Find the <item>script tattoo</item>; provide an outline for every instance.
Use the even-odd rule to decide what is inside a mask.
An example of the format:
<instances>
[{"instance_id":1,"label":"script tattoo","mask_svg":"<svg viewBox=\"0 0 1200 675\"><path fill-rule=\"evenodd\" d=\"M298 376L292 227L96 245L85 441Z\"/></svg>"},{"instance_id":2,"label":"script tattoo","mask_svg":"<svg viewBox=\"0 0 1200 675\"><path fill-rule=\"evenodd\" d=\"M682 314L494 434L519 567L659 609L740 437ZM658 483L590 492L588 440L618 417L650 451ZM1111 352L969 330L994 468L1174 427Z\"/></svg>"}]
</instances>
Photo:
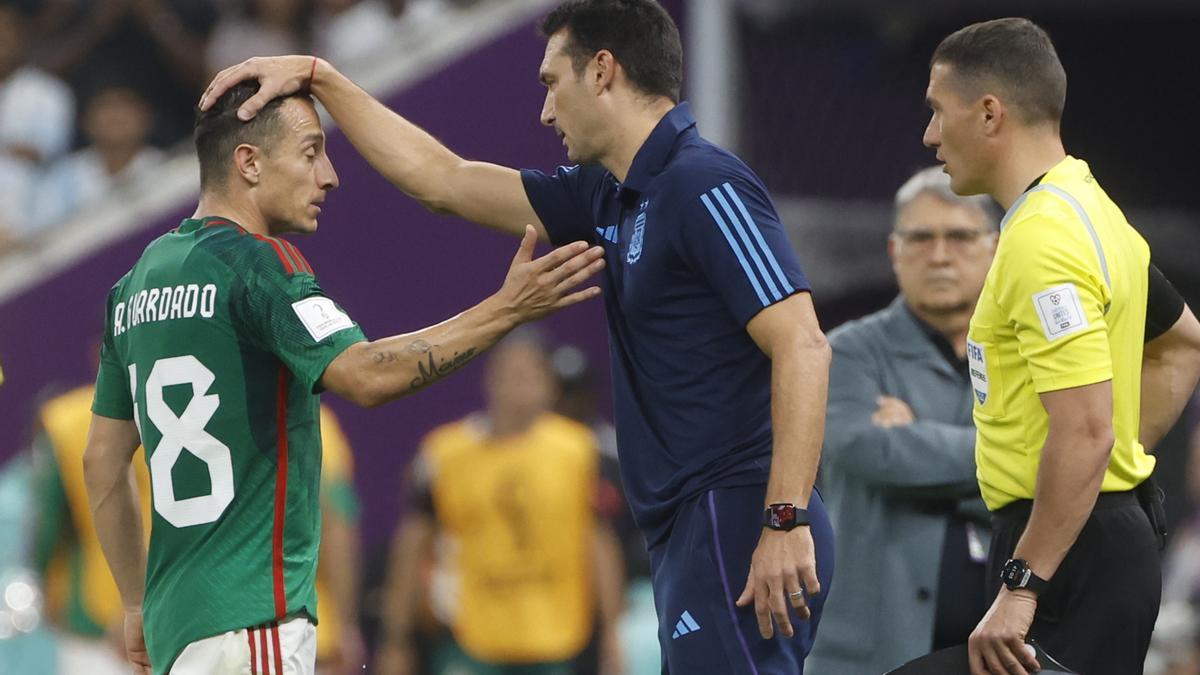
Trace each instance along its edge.
<instances>
[{"instance_id":1,"label":"script tattoo","mask_svg":"<svg viewBox=\"0 0 1200 675\"><path fill-rule=\"evenodd\" d=\"M451 357L436 359L431 346L425 352L427 356L427 360L418 363L418 375L410 383L410 390L414 391L425 387L452 373L460 368L473 358L478 352L477 348L471 347L462 352L455 352Z\"/></svg>"}]
</instances>

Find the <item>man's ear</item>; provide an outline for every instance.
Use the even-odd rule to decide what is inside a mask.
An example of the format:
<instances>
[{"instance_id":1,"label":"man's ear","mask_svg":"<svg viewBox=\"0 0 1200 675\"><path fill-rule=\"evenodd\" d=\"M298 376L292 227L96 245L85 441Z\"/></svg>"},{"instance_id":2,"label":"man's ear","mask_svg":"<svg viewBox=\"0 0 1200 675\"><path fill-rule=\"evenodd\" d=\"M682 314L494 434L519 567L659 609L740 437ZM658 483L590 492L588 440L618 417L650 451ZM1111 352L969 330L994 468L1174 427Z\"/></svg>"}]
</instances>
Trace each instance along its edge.
<instances>
[{"instance_id":1,"label":"man's ear","mask_svg":"<svg viewBox=\"0 0 1200 675\"><path fill-rule=\"evenodd\" d=\"M618 65L614 56L608 49L602 49L596 53L592 60L592 69L589 69L589 83L594 85L598 89L602 90L611 86L615 78Z\"/></svg>"},{"instance_id":2,"label":"man's ear","mask_svg":"<svg viewBox=\"0 0 1200 675\"><path fill-rule=\"evenodd\" d=\"M1007 118L1007 108L1001 100L992 94L985 94L980 101L980 112L985 136L997 136L1003 128Z\"/></svg>"},{"instance_id":3,"label":"man's ear","mask_svg":"<svg viewBox=\"0 0 1200 675\"><path fill-rule=\"evenodd\" d=\"M250 184L257 185L260 177L262 152L259 147L244 143L237 146L234 151L234 162L237 175Z\"/></svg>"}]
</instances>

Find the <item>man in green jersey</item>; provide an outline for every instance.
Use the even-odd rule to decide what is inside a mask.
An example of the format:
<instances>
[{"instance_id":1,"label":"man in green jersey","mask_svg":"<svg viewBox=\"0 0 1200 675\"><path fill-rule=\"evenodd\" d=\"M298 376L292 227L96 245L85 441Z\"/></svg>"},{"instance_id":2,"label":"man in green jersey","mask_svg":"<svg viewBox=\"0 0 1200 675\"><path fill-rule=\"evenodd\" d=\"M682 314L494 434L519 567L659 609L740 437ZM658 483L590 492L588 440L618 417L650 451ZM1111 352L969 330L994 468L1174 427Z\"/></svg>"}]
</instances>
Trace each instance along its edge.
<instances>
[{"instance_id":1,"label":"man in green jersey","mask_svg":"<svg viewBox=\"0 0 1200 675\"><path fill-rule=\"evenodd\" d=\"M195 139L201 167L201 197L195 215L153 242L109 294L92 422L84 460L89 499L103 550L122 594L128 655L139 673L310 673L314 672L316 604L314 585L320 532L318 391L329 389L360 405L375 406L418 390L452 373L517 325L599 294L598 289L573 290L603 266L601 249L578 242L532 260L536 234L530 226L499 292L443 323L414 333L371 341L321 288L305 258L279 234L316 231L321 201L338 184L312 100L304 94L277 99L251 123L239 122L234 113L259 87L252 81L235 88L196 120ZM152 527L148 557L141 541L140 513L128 472L130 458L143 443L152 480Z\"/></svg>"}]
</instances>

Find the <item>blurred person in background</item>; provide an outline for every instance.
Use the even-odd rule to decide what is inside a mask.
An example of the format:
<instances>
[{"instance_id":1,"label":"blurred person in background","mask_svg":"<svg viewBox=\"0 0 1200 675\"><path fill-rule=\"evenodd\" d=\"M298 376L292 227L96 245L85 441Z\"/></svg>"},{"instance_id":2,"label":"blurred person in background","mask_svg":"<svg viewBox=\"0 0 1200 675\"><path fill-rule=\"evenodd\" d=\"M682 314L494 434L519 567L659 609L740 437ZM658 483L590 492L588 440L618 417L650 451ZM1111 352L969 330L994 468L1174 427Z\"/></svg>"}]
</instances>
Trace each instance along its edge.
<instances>
[{"instance_id":1,"label":"blurred person in background","mask_svg":"<svg viewBox=\"0 0 1200 675\"><path fill-rule=\"evenodd\" d=\"M17 4L6 0L0 3L0 187L0 254L13 247L25 236L32 219L30 213L37 177L44 166L69 148L74 132L75 100L67 85L45 71L30 65L27 39L28 19Z\"/></svg>"},{"instance_id":2,"label":"blurred person in background","mask_svg":"<svg viewBox=\"0 0 1200 675\"><path fill-rule=\"evenodd\" d=\"M321 536L316 581L317 603L321 611L321 619L316 632L316 653L317 675L345 675L362 673L366 657L359 616L361 549L359 526L361 505L354 481L354 459L352 450L338 417L328 405L320 405L320 429L322 453L320 493L321 515Z\"/></svg>"},{"instance_id":3,"label":"blurred person in background","mask_svg":"<svg viewBox=\"0 0 1200 675\"><path fill-rule=\"evenodd\" d=\"M22 452L0 464L0 664L11 672L35 675L52 675L57 668L58 645L52 631L47 628L41 585L31 569L35 558L31 541L38 517L34 485L36 472L31 454ZM4 385L4 373L0 366L0 385Z\"/></svg>"},{"instance_id":4,"label":"blurred person in background","mask_svg":"<svg viewBox=\"0 0 1200 675\"><path fill-rule=\"evenodd\" d=\"M204 54L207 69L211 73L253 56L281 55L309 51L312 45L314 0L233 0L225 8L211 35Z\"/></svg>"},{"instance_id":5,"label":"blurred person in background","mask_svg":"<svg viewBox=\"0 0 1200 675\"><path fill-rule=\"evenodd\" d=\"M558 413L589 427L598 440L600 455L600 483L596 508L611 525L620 545L624 563L625 601L619 624L626 675L656 675L661 672L661 654L656 636L657 624L650 574L650 564L644 537L636 524L622 488L616 443L615 429L598 408L595 374L587 355L578 347L566 345L554 350L551 361L557 380L559 394L554 408Z\"/></svg>"},{"instance_id":6,"label":"blurred person in background","mask_svg":"<svg viewBox=\"0 0 1200 675\"><path fill-rule=\"evenodd\" d=\"M83 127L87 146L55 162L38 182L32 209L33 233L44 231L80 210L94 205L111 194L154 175L165 158L163 151L148 143L153 124L153 111L134 89L122 86L107 86L100 89L88 100L83 113Z\"/></svg>"},{"instance_id":7,"label":"blurred person in background","mask_svg":"<svg viewBox=\"0 0 1200 675\"><path fill-rule=\"evenodd\" d=\"M938 166L915 173L895 194L894 226L887 248L901 293L887 308L836 329L829 337L833 350L828 413L820 481L838 537L836 545L839 581L827 600L821 632L808 663L821 675L853 675L883 672L934 649L963 644L986 610L985 563L990 534L989 517L979 493L974 457L975 431L971 415L972 394L967 355L967 328L991 261L997 236L997 215L988 197L959 197L951 191L949 178Z\"/></svg>"},{"instance_id":8,"label":"blurred person in background","mask_svg":"<svg viewBox=\"0 0 1200 675\"><path fill-rule=\"evenodd\" d=\"M194 91L202 85L207 73L204 60L205 44L218 16L216 0L105 0L75 3L45 40L40 52L40 60L47 68L69 81L76 92L94 92L117 83L132 89L151 107L153 124L150 139L156 146L165 147L187 137L192 128L194 113Z\"/></svg>"},{"instance_id":9,"label":"blurred person in background","mask_svg":"<svg viewBox=\"0 0 1200 675\"><path fill-rule=\"evenodd\" d=\"M598 609L602 674L622 673L616 622L622 600L621 557L614 535L595 509L599 477L596 438L586 427L551 412L556 386L546 349L536 334L520 333L499 344L488 361L485 379L485 410L432 431L423 441L413 469L407 512L394 540L385 603L384 641L376 671L383 675L442 674L497 675L571 675L577 672L576 659L587 645ZM450 624L452 638L434 648L428 671L418 665L414 638L421 560L428 558L436 538L449 539L456 601Z\"/></svg>"},{"instance_id":10,"label":"blurred person in background","mask_svg":"<svg viewBox=\"0 0 1200 675\"><path fill-rule=\"evenodd\" d=\"M313 52L333 62L341 64L351 64L369 56L394 38L397 28L397 22L388 3L383 0L316 0L316 14L313 24Z\"/></svg>"},{"instance_id":11,"label":"blurred person in background","mask_svg":"<svg viewBox=\"0 0 1200 675\"><path fill-rule=\"evenodd\" d=\"M1193 675L1200 672L1200 423L1200 398L1194 398L1189 416L1190 428L1186 483L1191 513L1173 533L1165 558L1162 602L1146 663L1146 675Z\"/></svg>"},{"instance_id":12,"label":"blurred person in background","mask_svg":"<svg viewBox=\"0 0 1200 675\"><path fill-rule=\"evenodd\" d=\"M83 467L83 456L95 387L88 384L50 399L39 409L35 442L37 526L34 542L36 569L43 575L48 619L56 627L59 640L59 672L99 675L126 675L131 669L125 658L122 631L124 608L100 546L87 500ZM145 532L148 536L150 505L149 473L140 449L132 460L131 477L138 483Z\"/></svg>"}]
</instances>

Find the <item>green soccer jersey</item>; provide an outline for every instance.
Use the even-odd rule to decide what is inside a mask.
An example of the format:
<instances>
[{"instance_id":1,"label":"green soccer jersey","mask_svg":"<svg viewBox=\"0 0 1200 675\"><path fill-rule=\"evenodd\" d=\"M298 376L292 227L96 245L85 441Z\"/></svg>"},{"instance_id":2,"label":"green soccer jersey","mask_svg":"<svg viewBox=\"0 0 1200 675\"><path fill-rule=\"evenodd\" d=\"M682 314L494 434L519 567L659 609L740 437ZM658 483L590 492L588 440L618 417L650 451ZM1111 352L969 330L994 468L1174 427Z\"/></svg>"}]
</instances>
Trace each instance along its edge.
<instances>
[{"instance_id":1,"label":"green soccer jersey","mask_svg":"<svg viewBox=\"0 0 1200 675\"><path fill-rule=\"evenodd\" d=\"M109 294L94 409L99 416L136 421L144 445L151 478L153 511L143 612L146 643L155 673L166 673L187 643L224 632L256 626L300 612L316 620L315 580L320 532L319 484L321 459L317 394L319 380L329 363L348 346L365 339L361 329L322 291L308 263L294 246L284 240L250 234L227 219L186 220L176 229L156 239Z\"/></svg>"}]
</instances>

